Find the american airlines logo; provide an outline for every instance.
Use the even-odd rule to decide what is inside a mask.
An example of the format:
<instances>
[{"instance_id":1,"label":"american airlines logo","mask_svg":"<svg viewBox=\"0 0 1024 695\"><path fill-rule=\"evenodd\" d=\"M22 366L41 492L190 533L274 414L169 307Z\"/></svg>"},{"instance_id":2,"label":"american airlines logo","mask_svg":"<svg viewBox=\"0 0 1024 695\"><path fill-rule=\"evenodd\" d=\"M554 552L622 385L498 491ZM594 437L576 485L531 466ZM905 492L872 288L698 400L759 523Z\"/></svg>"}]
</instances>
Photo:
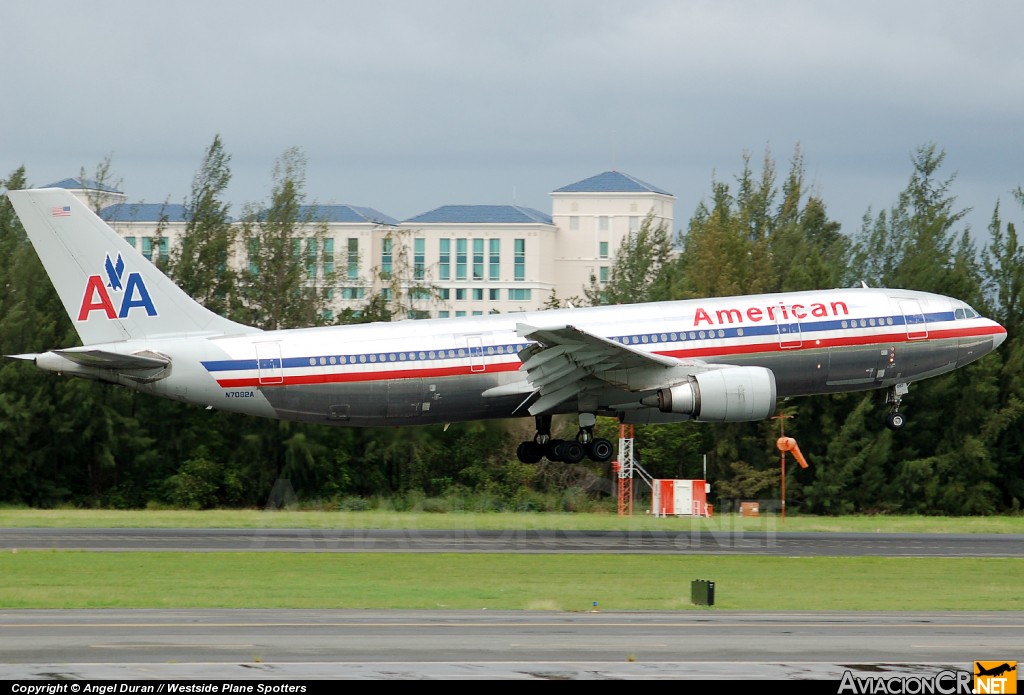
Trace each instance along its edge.
<instances>
[{"instance_id":1,"label":"american airlines logo","mask_svg":"<svg viewBox=\"0 0 1024 695\"><path fill-rule=\"evenodd\" d=\"M104 266L106 278L100 275L89 276L84 292L77 321L87 321L94 311L102 311L108 319L126 318L132 308L144 308L148 316L156 316L157 312L141 275L137 272L130 272L125 278L125 265L120 253L113 262L108 253ZM118 302L115 309L115 298Z\"/></svg>"},{"instance_id":2,"label":"american airlines logo","mask_svg":"<svg viewBox=\"0 0 1024 695\"><path fill-rule=\"evenodd\" d=\"M840 300L828 303L784 304L708 310L699 306L695 313L694 326L699 327L702 323L709 326L733 324L741 324L748 321L754 323L765 321L784 321L801 320L810 317L823 317L849 316L848 305Z\"/></svg>"}]
</instances>

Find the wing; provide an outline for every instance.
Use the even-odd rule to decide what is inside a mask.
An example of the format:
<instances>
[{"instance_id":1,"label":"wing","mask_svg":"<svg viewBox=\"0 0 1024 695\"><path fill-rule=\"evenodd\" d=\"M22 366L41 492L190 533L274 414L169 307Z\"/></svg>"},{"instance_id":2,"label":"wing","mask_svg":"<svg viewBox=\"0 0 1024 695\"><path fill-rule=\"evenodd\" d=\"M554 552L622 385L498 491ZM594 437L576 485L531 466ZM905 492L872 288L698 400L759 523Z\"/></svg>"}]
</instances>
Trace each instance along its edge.
<instances>
[{"instance_id":1,"label":"wing","mask_svg":"<svg viewBox=\"0 0 1024 695\"><path fill-rule=\"evenodd\" d=\"M516 333L536 343L520 352L521 366L519 371L525 372L526 380L505 388L519 387L522 392L531 390L540 394L540 398L529 407L530 414L535 415L549 411L570 398L594 395L609 387L634 392L646 391L684 379L689 375L717 368L699 360L682 360L636 349L568 325L540 328L520 323Z\"/></svg>"}]
</instances>

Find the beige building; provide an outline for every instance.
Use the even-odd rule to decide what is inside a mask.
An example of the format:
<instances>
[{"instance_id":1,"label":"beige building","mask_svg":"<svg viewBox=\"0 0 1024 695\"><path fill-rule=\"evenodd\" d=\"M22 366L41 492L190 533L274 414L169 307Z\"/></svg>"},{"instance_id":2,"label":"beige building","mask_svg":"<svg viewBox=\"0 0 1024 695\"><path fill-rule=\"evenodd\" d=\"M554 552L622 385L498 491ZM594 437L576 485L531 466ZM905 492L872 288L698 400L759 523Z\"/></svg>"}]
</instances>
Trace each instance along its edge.
<instances>
[{"instance_id":1,"label":"beige building","mask_svg":"<svg viewBox=\"0 0 1024 695\"><path fill-rule=\"evenodd\" d=\"M628 235L637 231L648 214L672 232L674 195L620 172L608 171L552 191L552 214L516 205L445 205L400 222L372 208L349 205L322 205L308 210L327 226L322 248L311 247L307 238L305 247L322 253L323 263L309 268L311 281L322 282L327 275L334 275L332 294L336 311L361 308L375 293L382 293L404 317L455 317L541 309L555 301L563 302L582 296L592 277L606 283L617 249ZM151 261L167 255L186 225L186 211L182 205L128 204L124 193L77 179L68 179L50 185L71 189ZM244 250L239 246L238 261L244 264Z\"/></svg>"}]
</instances>

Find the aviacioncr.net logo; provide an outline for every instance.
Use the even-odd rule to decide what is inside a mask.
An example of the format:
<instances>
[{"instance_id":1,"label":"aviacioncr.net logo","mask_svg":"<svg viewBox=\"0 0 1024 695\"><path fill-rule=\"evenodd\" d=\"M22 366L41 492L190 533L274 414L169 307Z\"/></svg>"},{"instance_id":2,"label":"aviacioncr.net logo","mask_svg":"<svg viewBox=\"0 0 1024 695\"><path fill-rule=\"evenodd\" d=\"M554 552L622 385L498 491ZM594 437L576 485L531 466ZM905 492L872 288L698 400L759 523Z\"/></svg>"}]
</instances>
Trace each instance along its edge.
<instances>
[{"instance_id":1,"label":"aviacioncr.net logo","mask_svg":"<svg viewBox=\"0 0 1024 695\"><path fill-rule=\"evenodd\" d=\"M973 692L982 695L994 694L1005 695L1012 695L1017 693L1017 661L974 661L974 687Z\"/></svg>"}]
</instances>

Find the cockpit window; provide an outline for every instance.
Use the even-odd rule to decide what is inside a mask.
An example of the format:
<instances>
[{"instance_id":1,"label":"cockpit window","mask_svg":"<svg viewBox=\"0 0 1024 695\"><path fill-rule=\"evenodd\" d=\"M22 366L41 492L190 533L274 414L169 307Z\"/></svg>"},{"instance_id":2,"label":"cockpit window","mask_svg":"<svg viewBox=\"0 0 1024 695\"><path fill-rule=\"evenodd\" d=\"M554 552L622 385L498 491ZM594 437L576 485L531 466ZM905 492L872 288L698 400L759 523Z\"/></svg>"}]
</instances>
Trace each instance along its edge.
<instances>
[{"instance_id":1,"label":"cockpit window","mask_svg":"<svg viewBox=\"0 0 1024 695\"><path fill-rule=\"evenodd\" d=\"M978 318L979 314L974 309L967 305L964 306L955 310L955 319L967 319Z\"/></svg>"}]
</instances>

